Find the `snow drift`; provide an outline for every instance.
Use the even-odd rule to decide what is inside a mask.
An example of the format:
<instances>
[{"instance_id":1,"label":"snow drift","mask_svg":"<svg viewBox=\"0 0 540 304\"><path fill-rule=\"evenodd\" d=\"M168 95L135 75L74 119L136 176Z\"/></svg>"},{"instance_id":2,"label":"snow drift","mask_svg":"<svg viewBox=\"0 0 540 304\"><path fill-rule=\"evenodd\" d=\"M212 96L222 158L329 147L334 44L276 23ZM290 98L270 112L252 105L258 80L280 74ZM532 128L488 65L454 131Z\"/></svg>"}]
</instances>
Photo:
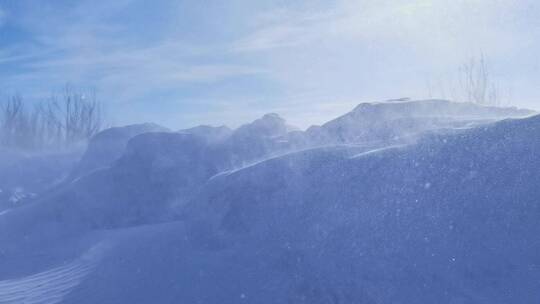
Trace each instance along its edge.
<instances>
[{"instance_id":1,"label":"snow drift","mask_svg":"<svg viewBox=\"0 0 540 304\"><path fill-rule=\"evenodd\" d=\"M124 152L106 168L92 172L43 194L32 203L0 216L0 302L7 303L313 303L531 303L540 297L539 221L540 173L540 116L500 121L501 117L532 114L513 109L500 110L459 104L426 119L427 109L439 101L418 102L361 106L345 116L320 127L326 136L311 137L312 131L291 131L284 121L273 114L231 132L209 130L143 133L130 139ZM413 117L412 128L400 128L403 116ZM390 106L414 108L393 112ZM364 128L375 128L381 133L363 132ZM451 122L439 118L452 112ZM372 123L362 121L368 117L375 119Z\"/></svg>"}]
</instances>

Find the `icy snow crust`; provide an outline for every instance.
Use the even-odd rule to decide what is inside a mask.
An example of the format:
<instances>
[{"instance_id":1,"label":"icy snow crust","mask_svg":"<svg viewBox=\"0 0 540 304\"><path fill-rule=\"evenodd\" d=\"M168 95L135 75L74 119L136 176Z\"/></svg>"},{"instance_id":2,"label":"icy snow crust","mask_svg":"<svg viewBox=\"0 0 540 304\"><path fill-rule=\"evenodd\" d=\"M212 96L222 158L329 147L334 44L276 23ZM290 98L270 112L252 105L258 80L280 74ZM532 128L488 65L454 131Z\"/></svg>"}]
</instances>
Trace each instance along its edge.
<instances>
[{"instance_id":1,"label":"icy snow crust","mask_svg":"<svg viewBox=\"0 0 540 304\"><path fill-rule=\"evenodd\" d=\"M280 118L273 114L235 131L205 129L190 131L141 133L130 139L124 152L102 169L92 171L40 195L30 203L0 215L0 303L426 303L533 303L540 298L540 216L540 157L540 116L497 121L503 114L482 121L452 118L451 124L425 126L396 130L381 121L381 137L352 131L362 129L349 118L338 129L338 119L317 129L334 139L326 142L308 132L292 131Z\"/></svg>"}]
</instances>

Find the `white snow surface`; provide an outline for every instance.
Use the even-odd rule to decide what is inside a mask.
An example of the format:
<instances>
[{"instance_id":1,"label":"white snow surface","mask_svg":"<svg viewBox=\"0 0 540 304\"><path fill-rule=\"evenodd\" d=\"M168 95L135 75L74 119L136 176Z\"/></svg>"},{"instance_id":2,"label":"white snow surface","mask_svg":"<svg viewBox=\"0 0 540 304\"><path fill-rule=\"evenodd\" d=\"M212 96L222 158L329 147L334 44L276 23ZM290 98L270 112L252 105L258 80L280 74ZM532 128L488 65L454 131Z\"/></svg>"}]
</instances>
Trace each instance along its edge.
<instances>
[{"instance_id":1,"label":"white snow surface","mask_svg":"<svg viewBox=\"0 0 540 304\"><path fill-rule=\"evenodd\" d=\"M95 268L104 249L102 245L99 244L89 250L80 257L70 262L64 262L59 266L37 273L18 278L3 280L0 281L0 303L11 304L25 303L32 304L52 304L61 303L65 296L75 287Z\"/></svg>"},{"instance_id":2,"label":"white snow surface","mask_svg":"<svg viewBox=\"0 0 540 304\"><path fill-rule=\"evenodd\" d=\"M303 132L291 130L281 118L271 115L234 131L200 128L195 131L140 133L129 139L123 152L101 170L87 171L19 207L0 212L0 303L75 303L450 303L477 304L532 303L540 298L540 224L540 157L540 116L502 120L506 116L528 116L517 110L479 109L467 104L440 113L452 113L452 121L423 117L435 106L453 107L441 101L364 105L326 125ZM456 129L471 123L467 112L487 119L468 129ZM388 109L412 108L406 120L395 117L404 111ZM354 121L376 115L378 123Z\"/></svg>"}]
</instances>

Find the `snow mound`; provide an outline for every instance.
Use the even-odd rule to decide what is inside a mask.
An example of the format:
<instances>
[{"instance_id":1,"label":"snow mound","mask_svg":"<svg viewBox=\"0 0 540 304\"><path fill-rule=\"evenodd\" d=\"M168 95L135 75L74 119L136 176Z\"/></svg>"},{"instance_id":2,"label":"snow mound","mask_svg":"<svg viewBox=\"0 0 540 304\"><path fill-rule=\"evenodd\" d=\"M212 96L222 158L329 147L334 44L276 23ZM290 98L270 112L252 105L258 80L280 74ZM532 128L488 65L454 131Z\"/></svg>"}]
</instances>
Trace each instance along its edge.
<instances>
[{"instance_id":1,"label":"snow mound","mask_svg":"<svg viewBox=\"0 0 540 304\"><path fill-rule=\"evenodd\" d=\"M235 131L228 138L215 142L198 134L157 132L141 134L129 139L121 156L106 169L97 171L56 189L34 203L3 214L0 220L0 301L40 303L452 303L531 303L540 297L539 244L540 151L540 116L499 121L487 120L468 128L441 128L440 119L424 128L417 140L397 145L388 141L369 143L350 130L363 130L364 126L344 122L360 120L340 118L325 128L342 135L339 144L308 147L298 152L282 141L291 134L281 118L271 115ZM106 250L77 259L76 254L103 243L109 244ZM253 162L234 171L232 166L244 161ZM370 117L362 105L356 115ZM268 158L278 150L285 153ZM385 119L402 122L402 117ZM424 110L418 110L418 117L424 117Z\"/></svg>"},{"instance_id":2,"label":"snow mound","mask_svg":"<svg viewBox=\"0 0 540 304\"><path fill-rule=\"evenodd\" d=\"M117 159L121 156L129 140L137 135L152 132L163 132L168 130L158 125L149 123L118 127L113 127L100 132L91 139L85 152L77 166L73 170L70 177L71 180L78 178L95 170L108 167Z\"/></svg>"},{"instance_id":3,"label":"snow mound","mask_svg":"<svg viewBox=\"0 0 540 304\"><path fill-rule=\"evenodd\" d=\"M52 189L62 182L77 163L81 155L81 151L63 152L54 152L32 153L17 151L8 151L0 149L0 211L22 206L31 201L37 196Z\"/></svg>"},{"instance_id":4,"label":"snow mound","mask_svg":"<svg viewBox=\"0 0 540 304\"><path fill-rule=\"evenodd\" d=\"M321 126L315 126L308 129L306 135L308 141L317 144L361 142L377 140L389 140L417 135L427 131L450 128L461 128L507 118L516 118L534 115L533 111L511 108L488 107L470 103L459 103L442 100L421 100L416 101L385 103L363 103L359 105L352 111Z\"/></svg>"},{"instance_id":5,"label":"snow mound","mask_svg":"<svg viewBox=\"0 0 540 304\"><path fill-rule=\"evenodd\" d=\"M202 137L202 138L206 139L208 143L217 143L222 142L230 137L233 132L234 131L225 126L215 127L203 125L195 127L178 131L180 133L184 133L191 134Z\"/></svg>"}]
</instances>

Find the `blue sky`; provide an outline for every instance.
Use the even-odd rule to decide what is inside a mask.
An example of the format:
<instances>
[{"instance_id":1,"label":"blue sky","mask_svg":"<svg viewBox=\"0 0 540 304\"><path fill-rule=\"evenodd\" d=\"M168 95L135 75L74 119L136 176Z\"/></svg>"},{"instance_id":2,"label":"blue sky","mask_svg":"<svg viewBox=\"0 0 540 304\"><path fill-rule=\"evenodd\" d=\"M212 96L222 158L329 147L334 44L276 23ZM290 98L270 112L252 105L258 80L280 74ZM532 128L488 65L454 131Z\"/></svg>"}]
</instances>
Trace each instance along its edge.
<instances>
[{"instance_id":1,"label":"blue sky","mask_svg":"<svg viewBox=\"0 0 540 304\"><path fill-rule=\"evenodd\" d=\"M95 89L100 100L105 103L114 124L153 121L176 129L202 123L235 126L269 112L277 112L294 124L303 127L324 121L349 110L361 102L403 97L422 98L432 96L450 98L449 87L459 66L471 57L484 53L490 64L491 74L513 105L540 109L540 5L536 0L510 1L499 0L409 1L368 0L308 1L231 0L225 1L119 0L111 1L56 1L0 0L0 95L19 93L29 100L40 100L59 90L67 83L83 89Z\"/></svg>"}]
</instances>

